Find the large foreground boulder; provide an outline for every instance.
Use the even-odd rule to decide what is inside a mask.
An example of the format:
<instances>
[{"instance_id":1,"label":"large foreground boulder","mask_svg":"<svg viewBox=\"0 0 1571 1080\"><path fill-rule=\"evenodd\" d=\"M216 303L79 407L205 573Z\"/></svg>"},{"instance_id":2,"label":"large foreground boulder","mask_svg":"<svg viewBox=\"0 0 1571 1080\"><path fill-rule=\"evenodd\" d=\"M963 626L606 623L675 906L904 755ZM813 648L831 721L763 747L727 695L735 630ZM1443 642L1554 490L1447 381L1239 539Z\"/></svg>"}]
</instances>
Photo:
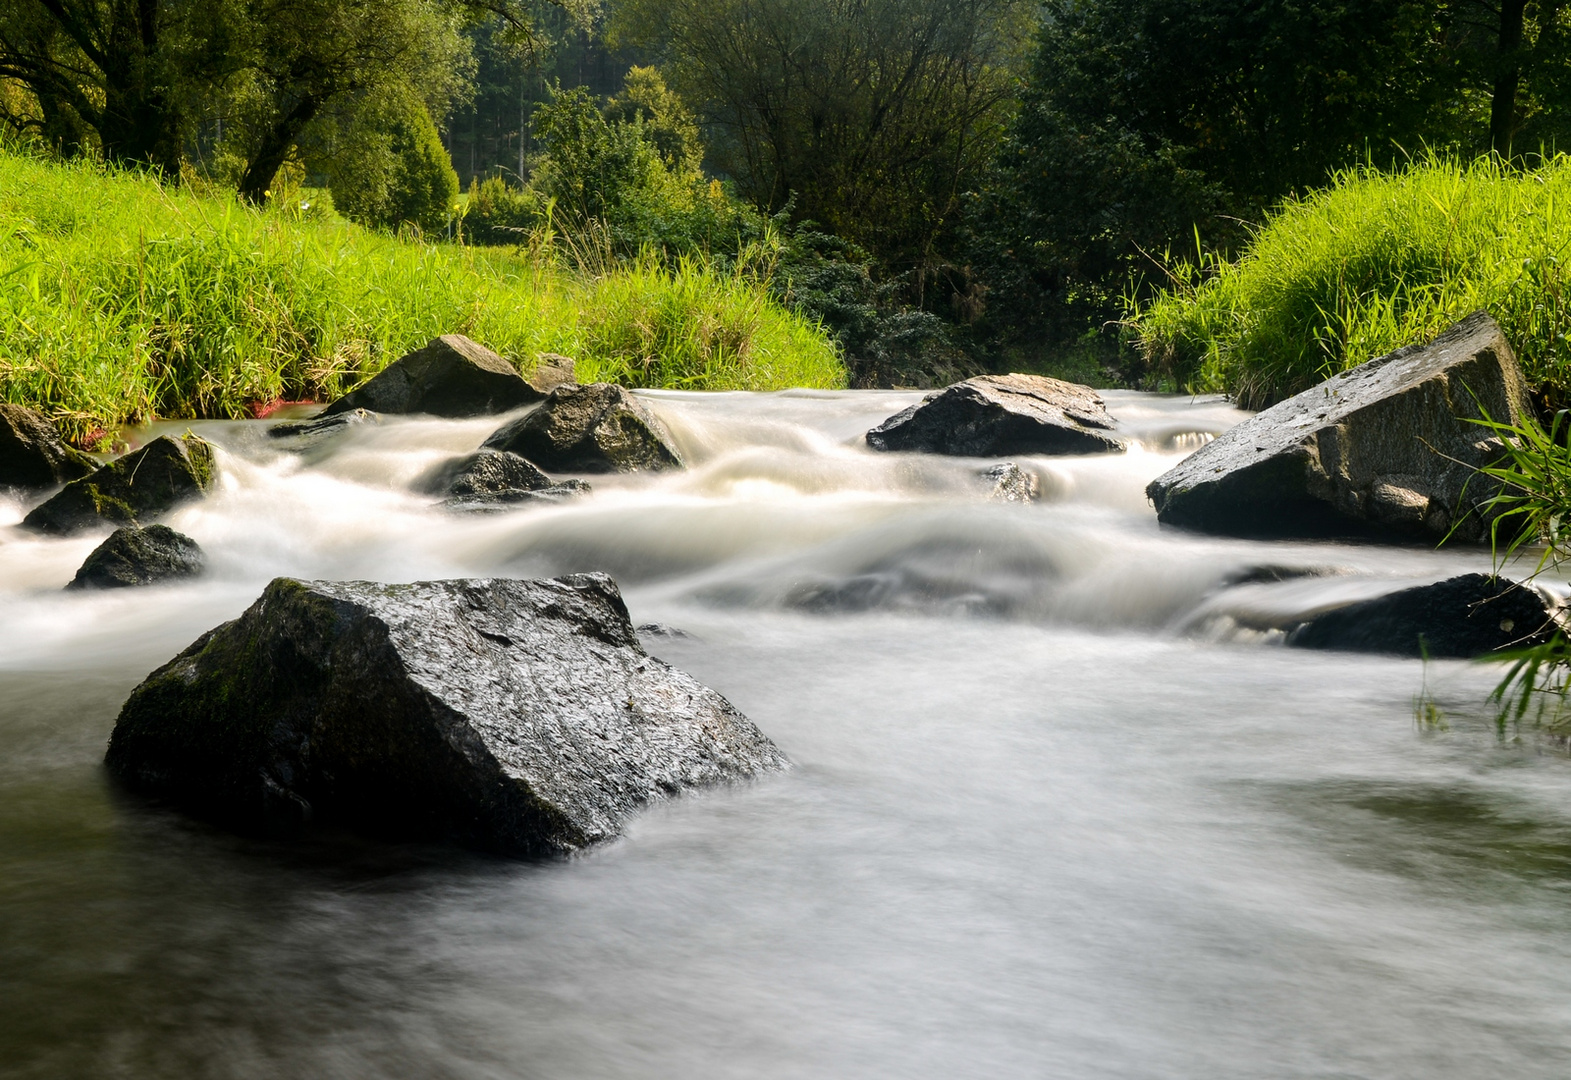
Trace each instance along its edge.
<instances>
[{"instance_id":1,"label":"large foreground boulder","mask_svg":"<svg viewBox=\"0 0 1571 1080\"><path fill-rule=\"evenodd\" d=\"M1099 395L1089 387L1040 376L1012 374L977 376L933 393L866 433L867 445L878 451L910 451L959 456L983 457L1022 454L1078 455L1123 451L1125 444L1112 433L1113 423Z\"/></svg>"},{"instance_id":2,"label":"large foreground boulder","mask_svg":"<svg viewBox=\"0 0 1571 1080\"><path fill-rule=\"evenodd\" d=\"M556 502L586 494L591 490L588 484L579 480L556 482L524 458L506 451L480 450L442 464L425 476L420 486L426 493L444 496L444 507L455 510L493 510L530 502Z\"/></svg>"},{"instance_id":3,"label":"large foreground boulder","mask_svg":"<svg viewBox=\"0 0 1571 1080\"><path fill-rule=\"evenodd\" d=\"M98 468L97 461L65 444L53 424L35 411L16 405L0 403L0 490L32 491L51 488L86 475Z\"/></svg>"},{"instance_id":4,"label":"large foreground boulder","mask_svg":"<svg viewBox=\"0 0 1571 1080\"><path fill-rule=\"evenodd\" d=\"M1470 658L1505 649L1536 645L1548 639L1557 627L1559 605L1534 588L1481 573L1472 573L1341 607L1317 616L1288 633L1287 644L1303 648L1381 653L1413 657Z\"/></svg>"},{"instance_id":5,"label":"large foreground boulder","mask_svg":"<svg viewBox=\"0 0 1571 1080\"><path fill-rule=\"evenodd\" d=\"M630 391L613 384L562 385L554 389L538 409L504 426L486 440L482 447L516 453L548 471L594 473L629 472L683 467L683 461L664 425Z\"/></svg>"},{"instance_id":6,"label":"large foreground boulder","mask_svg":"<svg viewBox=\"0 0 1571 1080\"><path fill-rule=\"evenodd\" d=\"M119 528L91 553L66 589L100 589L142 586L197 576L202 572L204 565L203 552L195 540L163 525L155 524L144 528L132 526Z\"/></svg>"},{"instance_id":7,"label":"large foreground boulder","mask_svg":"<svg viewBox=\"0 0 1571 1080\"><path fill-rule=\"evenodd\" d=\"M25 516L22 526L53 535L66 535L98 527L144 524L183 503L204 496L217 483L213 447L202 438L189 434L180 437L162 436L138 450L124 456L71 483Z\"/></svg>"},{"instance_id":8,"label":"large foreground boulder","mask_svg":"<svg viewBox=\"0 0 1571 1080\"><path fill-rule=\"evenodd\" d=\"M777 747L720 695L643 651L614 581L589 573L544 581L458 580L397 585L276 579L241 618L210 631L139 686L125 703L110 740L106 764L128 786L234 828L287 835L314 821L397 839L440 840L515 855L561 854L616 835L630 815L650 800L787 766Z\"/></svg>"},{"instance_id":9,"label":"large foreground boulder","mask_svg":"<svg viewBox=\"0 0 1571 1080\"><path fill-rule=\"evenodd\" d=\"M444 335L395 361L368 382L329 405L322 413L323 417L360 409L389 414L424 414L454 418L498 414L542 399L543 393L530 385L504 358L461 335Z\"/></svg>"},{"instance_id":10,"label":"large foreground boulder","mask_svg":"<svg viewBox=\"0 0 1571 1080\"><path fill-rule=\"evenodd\" d=\"M1503 423L1533 422L1525 384L1512 350L1494 319L1479 311L1426 345L1405 348L1355 367L1246 420L1179 463L1146 488L1162 523L1206 532L1253 537L1385 537L1438 540L1449 533L1469 542L1486 538L1489 522L1482 507L1496 489L1475 471L1501 458L1504 444L1488 429L1471 422L1484 414Z\"/></svg>"}]
</instances>

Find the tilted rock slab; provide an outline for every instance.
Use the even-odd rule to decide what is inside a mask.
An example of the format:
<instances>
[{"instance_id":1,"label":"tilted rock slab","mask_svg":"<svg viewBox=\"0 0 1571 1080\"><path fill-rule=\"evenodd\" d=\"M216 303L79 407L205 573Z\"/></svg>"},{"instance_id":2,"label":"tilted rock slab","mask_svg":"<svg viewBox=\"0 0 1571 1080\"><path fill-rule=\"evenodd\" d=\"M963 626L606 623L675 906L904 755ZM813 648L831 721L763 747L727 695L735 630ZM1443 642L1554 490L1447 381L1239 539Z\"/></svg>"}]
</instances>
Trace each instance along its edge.
<instances>
[{"instance_id":1,"label":"tilted rock slab","mask_svg":"<svg viewBox=\"0 0 1571 1080\"><path fill-rule=\"evenodd\" d=\"M204 496L215 486L217 475L213 447L198 436L188 434L181 437L161 437L75 481L30 512L21 523L26 528L57 535L67 535L97 527L143 524L183 503Z\"/></svg>"},{"instance_id":2,"label":"tilted rock slab","mask_svg":"<svg viewBox=\"0 0 1571 1080\"><path fill-rule=\"evenodd\" d=\"M99 467L96 460L66 444L53 424L35 411L16 405L0 403L0 490L34 491L54 487L90 473Z\"/></svg>"},{"instance_id":3,"label":"tilted rock slab","mask_svg":"<svg viewBox=\"0 0 1571 1080\"><path fill-rule=\"evenodd\" d=\"M525 857L568 852L617 835L630 815L651 800L788 766L775 745L720 695L643 651L614 582L603 574L585 574L538 581L488 579L389 584L276 579L244 615L209 632L141 684L125 703L111 737L106 764L128 786L234 828L288 835L310 822L347 827L388 838L438 840Z\"/></svg>"},{"instance_id":4,"label":"tilted rock slab","mask_svg":"<svg viewBox=\"0 0 1571 1080\"><path fill-rule=\"evenodd\" d=\"M543 394L528 383L506 359L461 335L444 335L395 361L363 385L330 404L320 415L329 416L360 409L387 414L424 414L453 418L498 414L542 399Z\"/></svg>"},{"instance_id":5,"label":"tilted rock slab","mask_svg":"<svg viewBox=\"0 0 1571 1080\"><path fill-rule=\"evenodd\" d=\"M1486 574L1472 573L1352 604L1321 614L1289 632L1288 645L1304 648L1366 652L1430 658L1471 658L1506 649L1544 643L1558 628L1560 605L1534 588Z\"/></svg>"},{"instance_id":6,"label":"tilted rock slab","mask_svg":"<svg viewBox=\"0 0 1571 1080\"><path fill-rule=\"evenodd\" d=\"M154 524L144 528L133 526L119 528L91 553L66 589L97 589L142 586L197 576L204 570L204 554L195 540L164 525Z\"/></svg>"},{"instance_id":7,"label":"tilted rock slab","mask_svg":"<svg viewBox=\"0 0 1571 1080\"><path fill-rule=\"evenodd\" d=\"M1100 396L1089 387L1041 376L1012 374L977 376L933 393L866 433L867 445L878 451L910 451L960 456L984 457L1023 454L1074 455L1124 451L1126 445L1112 433L1113 423Z\"/></svg>"},{"instance_id":8,"label":"tilted rock slab","mask_svg":"<svg viewBox=\"0 0 1571 1080\"><path fill-rule=\"evenodd\" d=\"M562 385L553 390L538 409L500 428L482 444L484 448L514 452L547 471L593 473L649 471L683 467L684 463L665 426L630 391L613 384Z\"/></svg>"},{"instance_id":9,"label":"tilted rock slab","mask_svg":"<svg viewBox=\"0 0 1571 1080\"><path fill-rule=\"evenodd\" d=\"M1254 416L1218 437L1151 483L1146 490L1162 523L1206 532L1251 537L1379 536L1439 540L1456 524L1456 538L1479 541L1488 535L1488 521L1480 508L1496 490L1474 471L1501 458L1504 444L1488 429L1467 421L1487 414L1495 421L1516 424L1533 421L1525 383L1511 348L1494 319L1479 311L1428 344L1408 347L1359 365Z\"/></svg>"}]
</instances>

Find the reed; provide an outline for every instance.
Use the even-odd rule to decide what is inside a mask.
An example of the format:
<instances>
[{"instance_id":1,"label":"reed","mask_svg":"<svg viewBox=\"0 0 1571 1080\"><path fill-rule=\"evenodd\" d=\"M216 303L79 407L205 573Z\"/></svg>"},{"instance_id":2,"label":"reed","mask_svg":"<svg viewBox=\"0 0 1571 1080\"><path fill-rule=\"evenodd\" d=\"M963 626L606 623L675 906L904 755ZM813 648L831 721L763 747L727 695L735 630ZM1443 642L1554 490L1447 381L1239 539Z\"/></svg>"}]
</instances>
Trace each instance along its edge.
<instances>
[{"instance_id":1,"label":"reed","mask_svg":"<svg viewBox=\"0 0 1571 1080\"><path fill-rule=\"evenodd\" d=\"M90 162L59 163L0 147L0 399L41 409L78 442L94 443L121 424L152 418L242 417L265 401L334 398L433 336L458 331L486 344L530 373L544 351L574 356L582 378L618 381L628 385L760 390L844 386L845 373L836 348L822 329L768 299L767 283L694 260L663 268L652 256L587 271L566 258L382 235L293 206L254 210L225 193L167 186Z\"/></svg>"},{"instance_id":2,"label":"reed","mask_svg":"<svg viewBox=\"0 0 1571 1080\"><path fill-rule=\"evenodd\" d=\"M1344 369L1407 344L1425 341L1476 309L1494 314L1518 352L1526 374L1554 408L1571 401L1571 275L1571 159L1561 155L1528 172L1489 159L1465 163L1432 155L1394 173L1364 168L1339 173L1328 187L1286 203L1257 231L1239 260L1228 262L1207 255L1173 268L1173 287L1132 318L1147 361L1191 390L1229 393L1246 407L1262 408Z\"/></svg>"}]
</instances>

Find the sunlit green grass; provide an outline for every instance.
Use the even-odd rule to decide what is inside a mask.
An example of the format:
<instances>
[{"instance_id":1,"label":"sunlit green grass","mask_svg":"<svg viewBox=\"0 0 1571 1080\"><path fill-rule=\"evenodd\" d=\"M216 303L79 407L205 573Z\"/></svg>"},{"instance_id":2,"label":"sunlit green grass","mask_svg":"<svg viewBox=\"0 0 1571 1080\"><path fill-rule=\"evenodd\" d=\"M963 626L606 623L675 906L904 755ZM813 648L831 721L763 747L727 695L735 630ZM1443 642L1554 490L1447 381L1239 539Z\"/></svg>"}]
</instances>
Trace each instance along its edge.
<instances>
[{"instance_id":1,"label":"sunlit green grass","mask_svg":"<svg viewBox=\"0 0 1571 1080\"><path fill-rule=\"evenodd\" d=\"M1489 160L1466 164L1432 158L1395 173L1361 170L1343 173L1331 186L1285 205L1261 228L1239 261L1180 271L1174 288L1136 316L1135 322L1146 357L1183 387L1230 393L1247 407L1262 407L1312 385L1335 372L1404 345L1425 341L1470 312L1483 308L1499 319L1532 381L1552 405L1571 402L1571 316L1567 264L1571 256L1571 159L1562 156L1533 171L1521 172Z\"/></svg>"},{"instance_id":2,"label":"sunlit green grass","mask_svg":"<svg viewBox=\"0 0 1571 1080\"><path fill-rule=\"evenodd\" d=\"M757 390L844 386L846 376L835 347L820 329L768 299L763 284L691 261L666 269L649 259L588 274L549 257L400 239L280 210L253 211L228 196L167 187L90 163L60 164L0 149L0 399L40 408L76 439L146 418L240 417L257 403L280 399L332 399L436 334L464 333L513 360L526 375L545 351L575 357L580 378L643 386Z\"/></svg>"}]
</instances>

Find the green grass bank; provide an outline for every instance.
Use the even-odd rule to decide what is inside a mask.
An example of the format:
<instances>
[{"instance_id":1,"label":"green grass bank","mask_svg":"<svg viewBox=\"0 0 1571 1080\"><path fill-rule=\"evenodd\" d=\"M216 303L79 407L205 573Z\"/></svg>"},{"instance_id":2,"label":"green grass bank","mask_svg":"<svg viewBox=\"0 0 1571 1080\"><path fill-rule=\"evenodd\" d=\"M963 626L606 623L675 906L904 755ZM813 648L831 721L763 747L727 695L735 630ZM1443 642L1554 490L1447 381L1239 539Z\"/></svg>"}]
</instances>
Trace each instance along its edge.
<instances>
[{"instance_id":1,"label":"green grass bank","mask_svg":"<svg viewBox=\"0 0 1571 1080\"><path fill-rule=\"evenodd\" d=\"M649 259L584 274L564 260L493 249L404 240L297 213L252 210L229 197L170 187L90 163L62 164L0 149L0 399L40 409L78 441L148 418L243 417L257 403L280 399L332 399L435 335L458 331L490 346L529 374L544 351L577 358L580 378L643 387L762 390L845 386L845 372L835 346L819 328L770 300L762 284L691 260L666 268Z\"/></svg>"},{"instance_id":2,"label":"green grass bank","mask_svg":"<svg viewBox=\"0 0 1571 1080\"><path fill-rule=\"evenodd\" d=\"M1146 360L1184 388L1230 394L1246 407L1263 408L1350 366L1402 346L1425 341L1473 310L1486 309L1500 321L1547 407L1571 404L1571 300L1567 262L1571 255L1571 158L1561 156L1528 173L1488 160L1467 164L1431 158L1398 172L1359 170L1339 174L1328 187L1287 203L1264 224L1237 262L1206 260L1207 266L1183 269L1173 287L1133 319Z\"/></svg>"}]
</instances>

